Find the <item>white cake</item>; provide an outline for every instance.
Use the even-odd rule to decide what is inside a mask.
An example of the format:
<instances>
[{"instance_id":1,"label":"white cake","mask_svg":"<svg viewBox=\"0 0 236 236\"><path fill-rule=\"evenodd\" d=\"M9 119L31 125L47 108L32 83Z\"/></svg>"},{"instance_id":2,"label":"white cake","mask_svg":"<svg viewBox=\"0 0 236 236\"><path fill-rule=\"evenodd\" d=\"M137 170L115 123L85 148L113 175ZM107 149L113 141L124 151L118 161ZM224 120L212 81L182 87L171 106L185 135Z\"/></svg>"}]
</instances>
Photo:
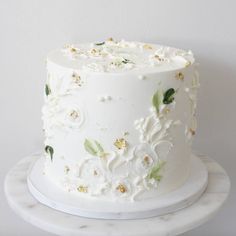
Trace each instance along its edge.
<instances>
[{"instance_id":1,"label":"white cake","mask_svg":"<svg viewBox=\"0 0 236 236\"><path fill-rule=\"evenodd\" d=\"M92 43L77 45L68 45L49 54L47 60L47 70L48 74L45 89L45 104L43 108L43 117L45 136L45 173L51 182L71 194L75 195L79 198L85 198L93 200L114 201L138 201L153 198L161 194L167 194L182 186L186 181L189 175L191 148L191 142L196 130L195 112L196 108L196 93L199 86L198 78L192 53L182 50L163 46L136 42L116 41L110 39L101 43Z\"/></svg>"}]
</instances>

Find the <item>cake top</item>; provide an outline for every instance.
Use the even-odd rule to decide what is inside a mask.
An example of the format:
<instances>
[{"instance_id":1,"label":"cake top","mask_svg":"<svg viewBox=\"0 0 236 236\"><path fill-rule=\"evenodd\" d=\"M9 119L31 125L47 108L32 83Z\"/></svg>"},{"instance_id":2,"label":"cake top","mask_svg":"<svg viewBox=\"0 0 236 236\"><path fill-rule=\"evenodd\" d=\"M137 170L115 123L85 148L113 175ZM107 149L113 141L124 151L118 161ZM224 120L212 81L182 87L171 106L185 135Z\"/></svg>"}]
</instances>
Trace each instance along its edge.
<instances>
[{"instance_id":1,"label":"cake top","mask_svg":"<svg viewBox=\"0 0 236 236\"><path fill-rule=\"evenodd\" d=\"M194 62L194 58L192 52L174 48L154 44L150 44L138 42L124 41L126 40L116 41L111 38L103 42L74 45L67 45L63 48L52 52L48 55L48 60L61 66L73 69L92 72L120 73L130 71L161 72L181 69L190 65Z\"/></svg>"}]
</instances>

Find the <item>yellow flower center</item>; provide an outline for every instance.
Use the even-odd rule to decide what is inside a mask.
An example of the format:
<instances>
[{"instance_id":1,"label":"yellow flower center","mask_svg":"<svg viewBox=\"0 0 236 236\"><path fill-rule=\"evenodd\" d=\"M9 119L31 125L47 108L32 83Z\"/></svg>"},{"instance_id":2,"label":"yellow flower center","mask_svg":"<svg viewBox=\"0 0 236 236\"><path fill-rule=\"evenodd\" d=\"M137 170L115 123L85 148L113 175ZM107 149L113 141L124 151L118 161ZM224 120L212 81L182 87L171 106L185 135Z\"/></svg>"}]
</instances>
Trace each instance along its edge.
<instances>
[{"instance_id":1,"label":"yellow flower center","mask_svg":"<svg viewBox=\"0 0 236 236\"><path fill-rule=\"evenodd\" d=\"M119 184L116 189L122 193L128 192L127 191L126 187L122 184Z\"/></svg>"},{"instance_id":2,"label":"yellow flower center","mask_svg":"<svg viewBox=\"0 0 236 236\"><path fill-rule=\"evenodd\" d=\"M81 185L76 189L80 192L87 193L88 191L88 187L87 186L83 186Z\"/></svg>"},{"instance_id":3,"label":"yellow flower center","mask_svg":"<svg viewBox=\"0 0 236 236\"><path fill-rule=\"evenodd\" d=\"M71 118L75 120L76 119L80 116L79 115L77 111L73 110L70 114Z\"/></svg>"},{"instance_id":4,"label":"yellow flower center","mask_svg":"<svg viewBox=\"0 0 236 236\"><path fill-rule=\"evenodd\" d=\"M116 142L115 140L114 144L118 149L122 149L126 148L128 144L127 145L127 141L123 138L118 138L120 139L116 139Z\"/></svg>"},{"instance_id":5,"label":"yellow flower center","mask_svg":"<svg viewBox=\"0 0 236 236\"><path fill-rule=\"evenodd\" d=\"M150 163L150 157L147 155L145 155L143 159L145 164L149 165Z\"/></svg>"}]
</instances>

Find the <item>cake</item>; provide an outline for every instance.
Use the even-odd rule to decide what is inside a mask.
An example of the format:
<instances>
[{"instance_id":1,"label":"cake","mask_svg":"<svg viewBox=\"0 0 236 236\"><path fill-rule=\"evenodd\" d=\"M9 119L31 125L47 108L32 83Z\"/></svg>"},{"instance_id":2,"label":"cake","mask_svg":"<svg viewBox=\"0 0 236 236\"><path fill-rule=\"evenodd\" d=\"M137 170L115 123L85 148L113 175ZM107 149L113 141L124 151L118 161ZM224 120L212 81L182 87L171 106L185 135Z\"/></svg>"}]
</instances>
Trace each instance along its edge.
<instances>
[{"instance_id":1,"label":"cake","mask_svg":"<svg viewBox=\"0 0 236 236\"><path fill-rule=\"evenodd\" d=\"M141 201L155 198L161 195L168 194L184 185L190 174L191 144L196 131L196 99L199 82L194 59L192 52L164 46L137 42L116 41L111 38L103 42L68 45L50 53L47 58L47 78L45 88L45 103L43 109L43 125L45 136L45 163L44 172L49 181L62 190L80 199L97 200L102 200L106 202L126 202Z\"/></svg>"}]
</instances>

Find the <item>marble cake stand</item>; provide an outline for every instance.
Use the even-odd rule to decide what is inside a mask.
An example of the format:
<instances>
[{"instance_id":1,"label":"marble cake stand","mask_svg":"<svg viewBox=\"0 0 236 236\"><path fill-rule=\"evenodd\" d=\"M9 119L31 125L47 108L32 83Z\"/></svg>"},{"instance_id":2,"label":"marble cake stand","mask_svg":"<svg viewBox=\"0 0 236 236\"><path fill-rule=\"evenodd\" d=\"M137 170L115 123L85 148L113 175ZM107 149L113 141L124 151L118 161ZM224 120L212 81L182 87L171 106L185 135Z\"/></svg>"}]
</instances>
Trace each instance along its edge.
<instances>
[{"instance_id":1,"label":"marble cake stand","mask_svg":"<svg viewBox=\"0 0 236 236\"><path fill-rule=\"evenodd\" d=\"M31 165L39 155L35 155L23 159L17 164L12 169L7 175L5 181L5 193L9 204L14 211L26 221L46 231L59 235L68 235L72 236L76 235L87 236L159 236L167 236L178 235L194 228L204 223L214 215L224 203L230 191L230 181L226 173L219 164L205 156L199 156L203 161L207 167L209 175L209 179L207 189L199 199L195 203L188 207L179 211L165 215L145 219L129 220L101 220L84 218L57 211L42 204L33 198L28 189L27 182L27 173Z\"/></svg>"}]
</instances>

